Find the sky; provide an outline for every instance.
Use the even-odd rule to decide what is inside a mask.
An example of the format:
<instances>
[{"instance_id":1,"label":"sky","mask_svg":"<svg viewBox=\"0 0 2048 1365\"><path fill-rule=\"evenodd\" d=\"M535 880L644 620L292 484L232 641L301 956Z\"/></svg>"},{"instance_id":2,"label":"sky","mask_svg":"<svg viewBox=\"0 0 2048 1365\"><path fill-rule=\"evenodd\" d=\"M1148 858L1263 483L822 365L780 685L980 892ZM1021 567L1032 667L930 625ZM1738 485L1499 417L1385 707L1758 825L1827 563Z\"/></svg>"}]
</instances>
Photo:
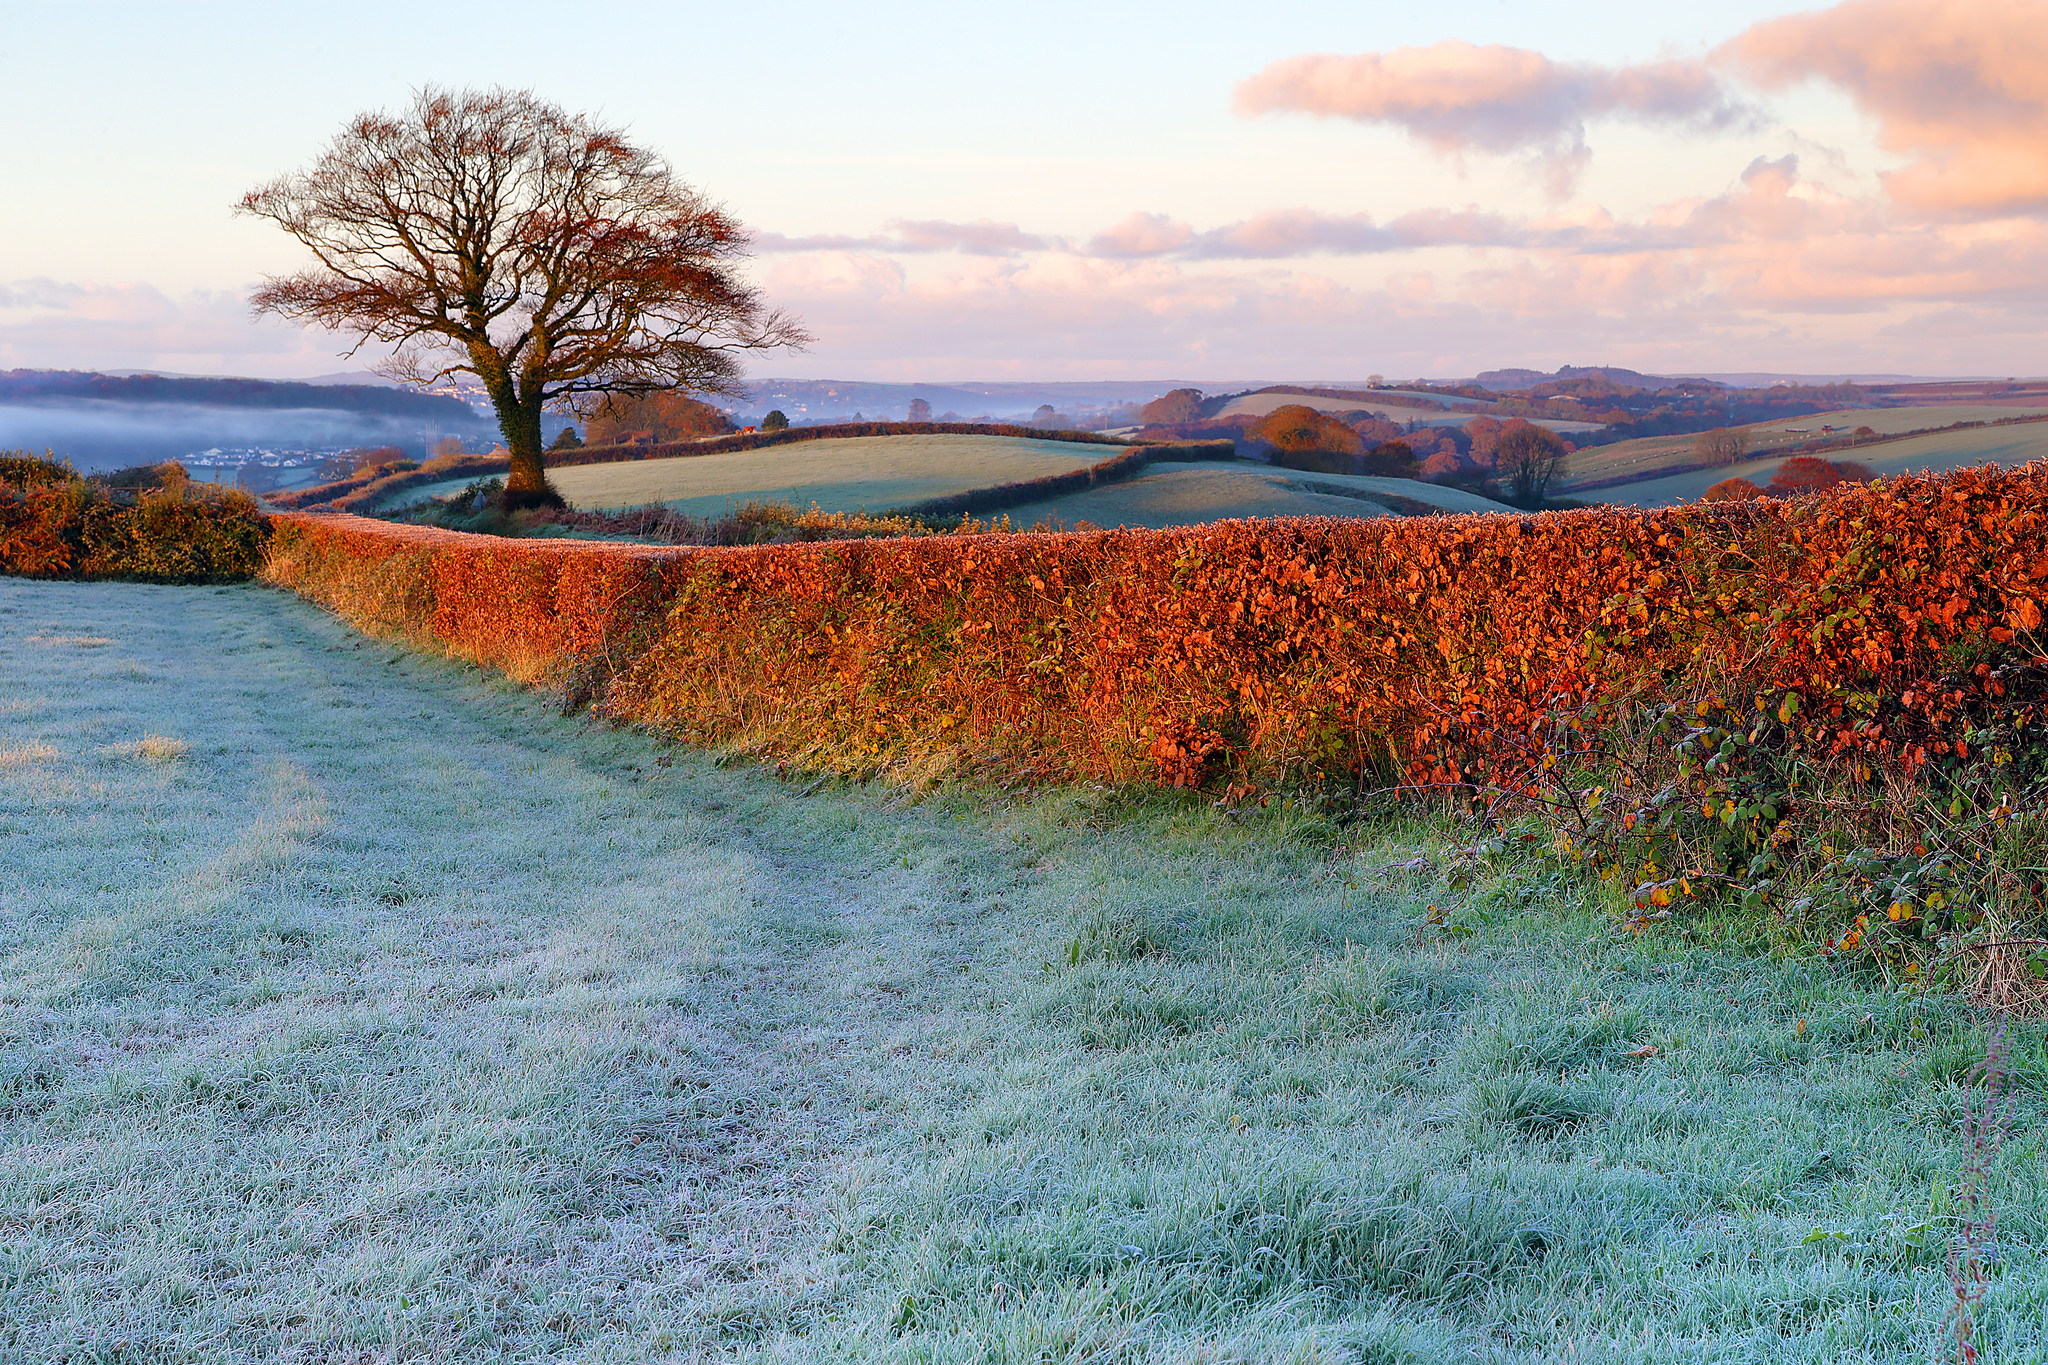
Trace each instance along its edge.
<instances>
[{"instance_id":1,"label":"sky","mask_svg":"<svg viewBox=\"0 0 2048 1365\"><path fill-rule=\"evenodd\" d=\"M1026 8L914 3L607 4L568 24L558 4L74 4L13 7L3 31L10 97L0 105L0 367L118 369L303 377L362 367L342 338L251 318L245 299L260 279L307 263L278 228L231 212L244 190L310 162L355 113L401 106L419 85L521 87L624 128L756 233L751 278L816 335L810 350L757 359L756 375L934 382L1011 379L1460 377L1495 367L1610 363L1652 372L2048 374L2048 12L2043 0L1855 0L1825 8L1739 0L1685 7L1589 0L1204 4L1043 3Z\"/></svg>"}]
</instances>

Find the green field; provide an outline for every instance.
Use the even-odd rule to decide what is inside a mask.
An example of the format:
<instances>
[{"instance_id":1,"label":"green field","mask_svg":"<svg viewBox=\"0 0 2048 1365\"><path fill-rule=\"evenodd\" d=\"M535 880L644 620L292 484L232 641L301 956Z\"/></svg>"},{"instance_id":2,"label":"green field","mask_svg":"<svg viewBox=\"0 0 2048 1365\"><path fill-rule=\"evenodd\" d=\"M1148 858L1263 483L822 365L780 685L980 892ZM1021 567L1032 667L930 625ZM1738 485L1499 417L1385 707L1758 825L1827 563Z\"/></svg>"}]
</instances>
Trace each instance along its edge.
<instances>
[{"instance_id":1,"label":"green field","mask_svg":"<svg viewBox=\"0 0 2048 1365\"><path fill-rule=\"evenodd\" d=\"M1760 456L1822 438L1824 425L1848 431L1866 425L1881 434L1895 434L1945 426L1961 421L1991 422L2048 412L2048 408L2018 407L1983 403L1843 410L1749 426L1751 453ZM1606 489L1585 489L1585 485L1692 462L1697 433L1650 437L1590 448L1572 457L1564 490L1615 502ZM1984 432L1982 438L1996 445L2007 438L2007 433ZM1852 451L1848 458L1862 458Z\"/></svg>"},{"instance_id":2,"label":"green field","mask_svg":"<svg viewBox=\"0 0 2048 1365\"><path fill-rule=\"evenodd\" d=\"M1410 480L1308 473L1247 462L1232 463L1156 464L1134 479L1015 508L1008 513L1014 525L1028 526L1045 519L1072 526L1084 521L1099 526L1163 527L1196 524L1230 518L1293 516L1357 517L1388 514L1389 500L1419 502L1443 511L1506 511L1505 506L1474 494Z\"/></svg>"},{"instance_id":3,"label":"green field","mask_svg":"<svg viewBox=\"0 0 2048 1365\"><path fill-rule=\"evenodd\" d=\"M660 502L694 516L716 516L750 500L787 502L801 509L815 502L826 511L880 511L939 496L1085 468L1122 452L1118 446L988 436L933 434L841 438L801 442L735 453L569 467L551 471L551 479L575 509L611 510ZM405 503L461 491L467 480L405 491L393 500Z\"/></svg>"},{"instance_id":4,"label":"green field","mask_svg":"<svg viewBox=\"0 0 2048 1365\"><path fill-rule=\"evenodd\" d=\"M1287 803L1225 812L1203 795L969 791L925 797L792 780L589 723L472 670L364 638L272 590L0 583L0 1360L29 1362L466 1361L1293 1362L1924 1362L1943 1358L1947 1246L1982 1020L1952 998L1896 989L1711 918L1622 933L1611 901L1533 854L1490 851L1447 820L1331 822ZM1990 1183L2001 1237L1978 1336L1987 1362L2048 1359L2048 1064L2038 1023L2015 1033L2019 1107Z\"/></svg>"},{"instance_id":5,"label":"green field","mask_svg":"<svg viewBox=\"0 0 2048 1365\"><path fill-rule=\"evenodd\" d=\"M1880 474L1945 470L1988 463L2012 466L2048 457L2048 423L2031 423L1933 434L1847 450L1832 458L1859 461ZM1773 457L1722 467L1585 491L1579 495L1617 504L1644 507L1662 506L1699 499L1716 482L1740 475L1761 487L1767 484L1781 461Z\"/></svg>"}]
</instances>

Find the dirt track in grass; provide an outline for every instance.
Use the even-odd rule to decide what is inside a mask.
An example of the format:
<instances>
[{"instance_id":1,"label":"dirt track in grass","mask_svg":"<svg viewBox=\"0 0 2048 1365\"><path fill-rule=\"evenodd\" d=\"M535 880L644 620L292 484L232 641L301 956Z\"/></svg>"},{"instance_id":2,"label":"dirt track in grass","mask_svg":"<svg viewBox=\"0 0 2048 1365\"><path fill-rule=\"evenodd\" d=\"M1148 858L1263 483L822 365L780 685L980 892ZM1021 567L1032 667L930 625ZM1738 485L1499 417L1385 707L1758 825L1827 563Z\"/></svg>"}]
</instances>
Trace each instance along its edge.
<instances>
[{"instance_id":1,"label":"dirt track in grass","mask_svg":"<svg viewBox=\"0 0 2048 1365\"><path fill-rule=\"evenodd\" d=\"M1639 939L1615 933L1601 897L1528 855L1458 850L1473 834L1440 824L1338 827L1288 806L1225 814L1198 798L1069 791L900 798L776 777L584 723L471 670L367 640L270 590L0 583L0 1361L872 1359L885 1361L1918 1360L1941 1340L1948 1209L1979 1022L1951 999L1892 991L1708 922ZM1994 1184L2004 1245L1982 1315L1991 1360L2039 1359L2048 1346L2048 1198L2040 1142L2048 1059L2032 1026L2017 1034L2021 1102Z\"/></svg>"}]
</instances>

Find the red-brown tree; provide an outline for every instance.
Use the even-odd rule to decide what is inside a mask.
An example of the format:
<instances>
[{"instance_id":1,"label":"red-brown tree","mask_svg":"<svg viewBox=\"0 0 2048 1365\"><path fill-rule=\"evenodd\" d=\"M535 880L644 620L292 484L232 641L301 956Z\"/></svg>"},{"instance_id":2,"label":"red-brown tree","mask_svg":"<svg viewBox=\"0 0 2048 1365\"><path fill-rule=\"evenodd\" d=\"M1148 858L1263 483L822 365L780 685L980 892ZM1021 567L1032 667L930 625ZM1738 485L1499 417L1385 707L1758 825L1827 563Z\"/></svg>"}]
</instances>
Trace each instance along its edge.
<instances>
[{"instance_id":1,"label":"red-brown tree","mask_svg":"<svg viewBox=\"0 0 2048 1365\"><path fill-rule=\"evenodd\" d=\"M1768 493L1783 496L1795 496L1826 491L1845 483L1868 482L1875 476L1869 466L1857 461L1831 461L1815 456L1796 456L1786 460L1777 470L1767 488Z\"/></svg>"},{"instance_id":2,"label":"red-brown tree","mask_svg":"<svg viewBox=\"0 0 2048 1365\"><path fill-rule=\"evenodd\" d=\"M643 395L623 394L606 395L591 411L586 426L591 445L619 444L641 435L659 443L729 433L736 429L732 421L716 407L671 390Z\"/></svg>"},{"instance_id":3,"label":"red-brown tree","mask_svg":"<svg viewBox=\"0 0 2048 1365\"><path fill-rule=\"evenodd\" d=\"M1173 390L1143 406L1138 413L1138 422L1149 425L1170 425L1194 422L1201 417L1202 391L1191 388Z\"/></svg>"},{"instance_id":4,"label":"red-brown tree","mask_svg":"<svg viewBox=\"0 0 2048 1365\"><path fill-rule=\"evenodd\" d=\"M1325 452L1356 454L1364 447L1358 433L1339 419L1304 405L1286 405L1276 409L1261 422L1256 431L1256 436L1285 453Z\"/></svg>"},{"instance_id":5,"label":"red-brown tree","mask_svg":"<svg viewBox=\"0 0 2048 1365\"><path fill-rule=\"evenodd\" d=\"M312 165L248 192L240 210L277 223L314 253L316 267L268 281L251 299L256 310L332 329L391 349L379 370L392 377L423 383L461 372L477 375L490 398L511 460L505 500L513 506L559 503L545 476L540 417L549 406L583 406L603 395L659 391L738 394L741 352L804 344L809 337L793 318L772 308L737 273L747 242L739 223L622 134L519 90L449 91L428 87L401 114L369 113L354 119Z\"/></svg>"}]
</instances>

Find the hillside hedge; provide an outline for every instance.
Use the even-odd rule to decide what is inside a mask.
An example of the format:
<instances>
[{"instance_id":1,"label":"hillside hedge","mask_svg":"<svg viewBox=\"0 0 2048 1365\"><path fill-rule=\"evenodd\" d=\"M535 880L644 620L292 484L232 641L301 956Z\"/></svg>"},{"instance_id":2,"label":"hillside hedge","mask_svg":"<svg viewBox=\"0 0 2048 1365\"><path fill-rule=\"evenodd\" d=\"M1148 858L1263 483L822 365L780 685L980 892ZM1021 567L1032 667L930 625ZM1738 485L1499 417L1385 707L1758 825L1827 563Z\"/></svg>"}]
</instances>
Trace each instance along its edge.
<instances>
[{"instance_id":1,"label":"hillside hedge","mask_svg":"<svg viewBox=\"0 0 2048 1365\"><path fill-rule=\"evenodd\" d=\"M69 467L29 456L0 457L0 573L37 578L80 579L124 579L170 583L248 580L262 566L269 524L252 499L238 491L188 481L181 466L170 464L128 473L125 484L78 477Z\"/></svg>"},{"instance_id":2,"label":"hillside hedge","mask_svg":"<svg viewBox=\"0 0 2048 1365\"><path fill-rule=\"evenodd\" d=\"M493 539L344 517L281 516L266 575L371 631L419 640L534 682L566 688L613 717L847 772L916 771L983 762L1048 777L1251 784L1372 775L1440 786L1486 775L1555 710L1603 701L1788 696L1799 746L1912 772L1938 754L1969 750L1973 710L2004 664L2040 659L2041 600L2048 594L2048 465L1884 481L1803 500L1401 520L1241 520L1180 529L867 541L735 549L677 549Z\"/></svg>"},{"instance_id":3,"label":"hillside hedge","mask_svg":"<svg viewBox=\"0 0 2048 1365\"><path fill-rule=\"evenodd\" d=\"M1228 441L1181 441L1141 445L1086 468L931 498L894 509L897 514L926 517L949 517L984 515L1123 481L1140 476L1153 462L1235 461L1235 445Z\"/></svg>"}]
</instances>

